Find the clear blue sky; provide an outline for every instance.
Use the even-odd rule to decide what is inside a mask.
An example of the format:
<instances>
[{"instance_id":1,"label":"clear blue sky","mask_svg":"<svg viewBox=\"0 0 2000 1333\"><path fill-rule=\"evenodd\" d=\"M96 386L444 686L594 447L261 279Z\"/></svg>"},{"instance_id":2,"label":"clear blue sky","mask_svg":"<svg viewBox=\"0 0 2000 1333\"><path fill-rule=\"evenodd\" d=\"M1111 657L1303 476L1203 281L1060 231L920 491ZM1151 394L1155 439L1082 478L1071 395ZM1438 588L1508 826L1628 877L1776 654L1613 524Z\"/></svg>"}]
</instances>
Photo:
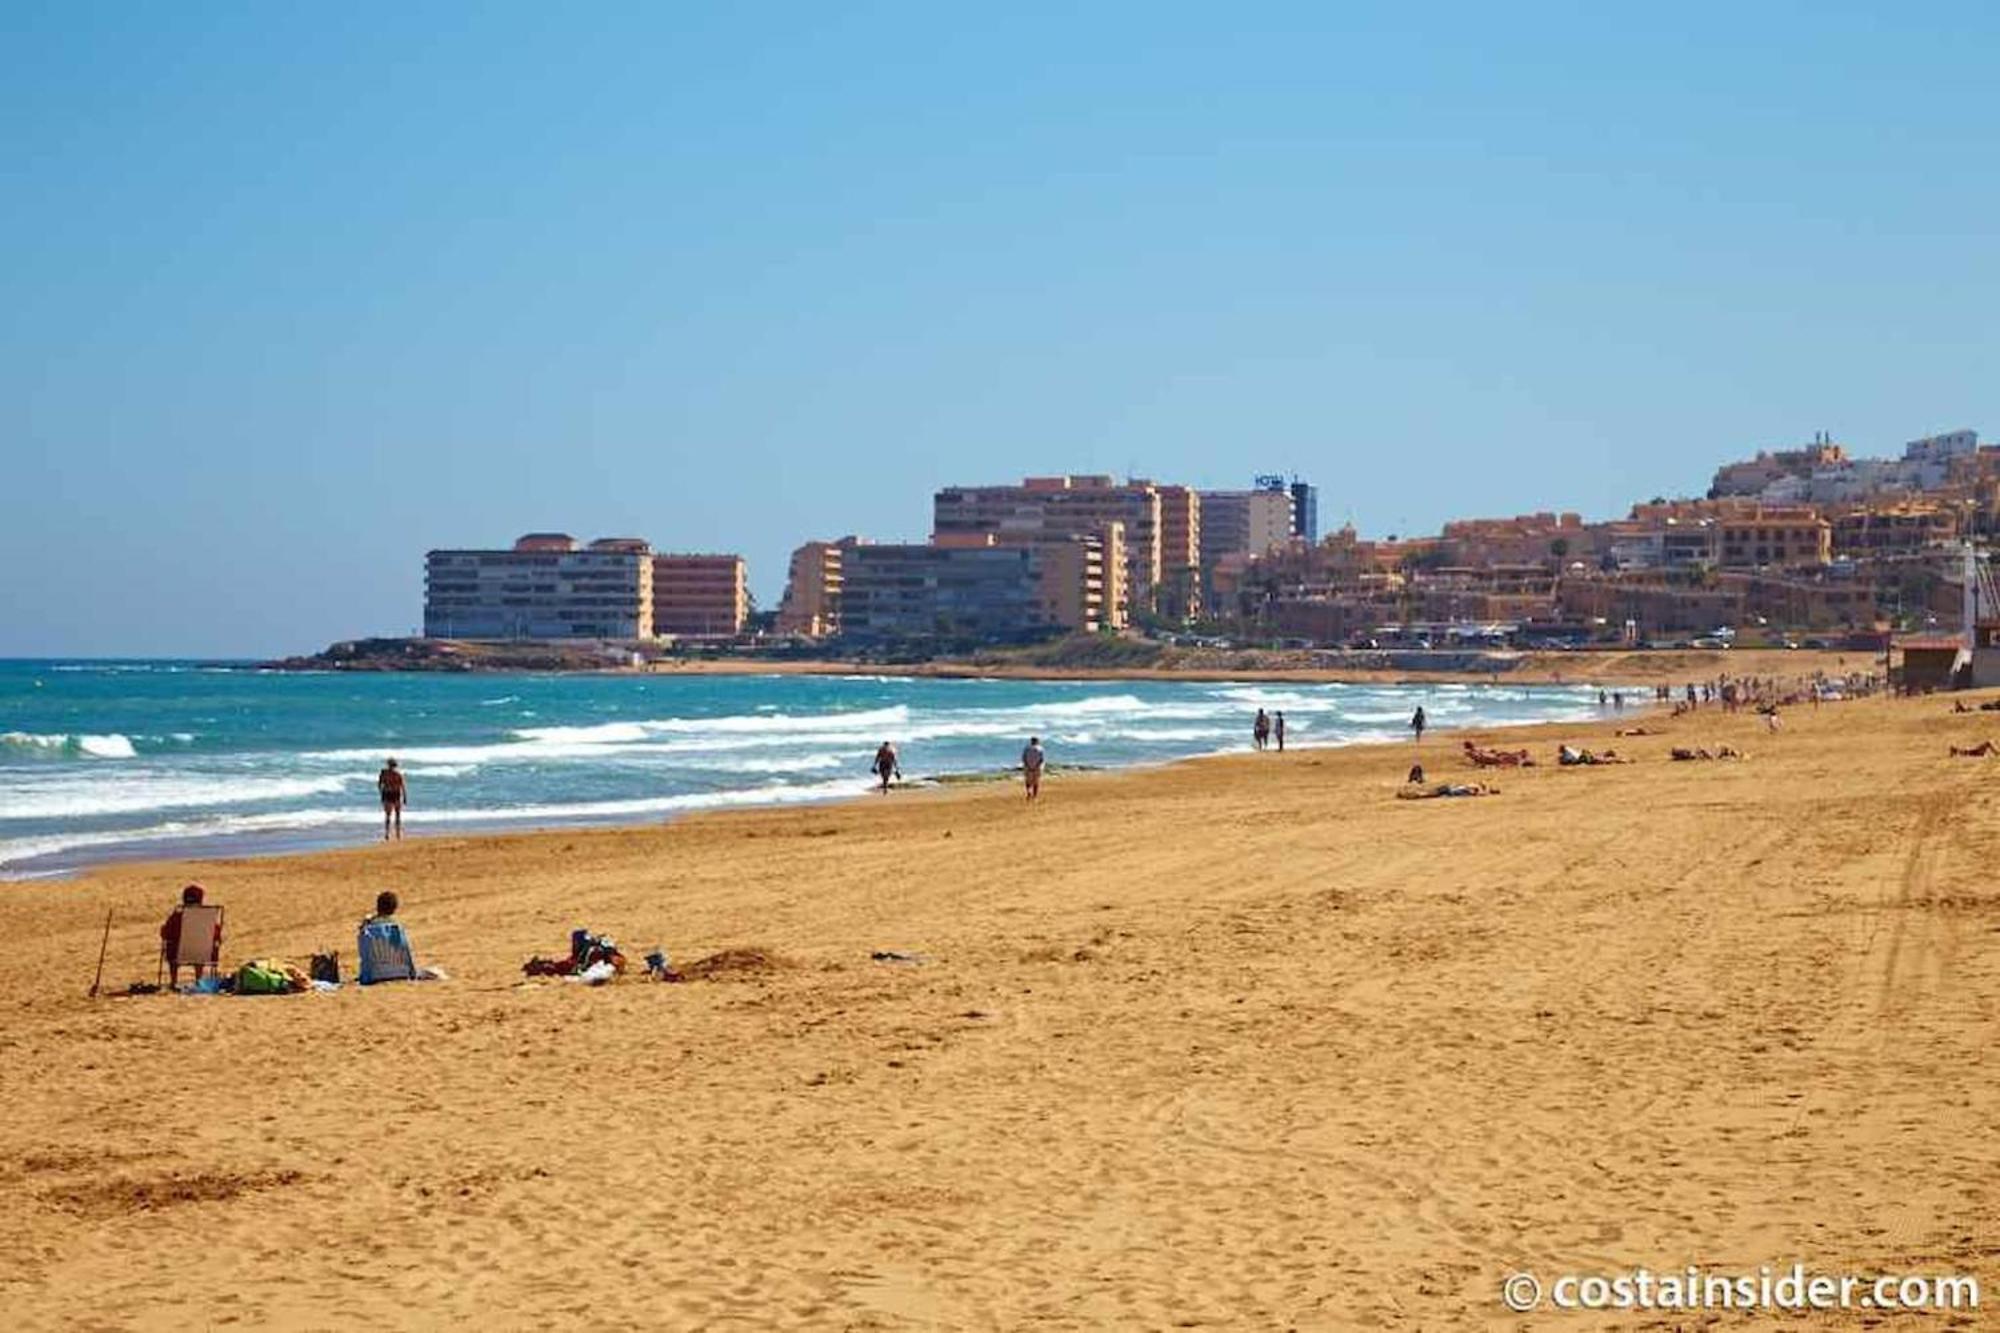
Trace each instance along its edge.
<instances>
[{"instance_id":1,"label":"clear blue sky","mask_svg":"<svg viewBox=\"0 0 2000 1333\"><path fill-rule=\"evenodd\" d=\"M759 600L774 605L789 547L811 536L923 537L935 486L1068 469L1242 485L1253 471L1296 469L1322 486L1322 520L1376 534L1433 530L1446 517L1564 507L1604 518L1651 494L1700 492L1716 462L1827 430L1866 453L1965 424L2000 436L2000 19L1992 5L1003 5L95 4L64 1L0 9L4 285L0 285L0 654L269 654L419 622L422 552L547 528L746 553Z\"/></svg>"}]
</instances>

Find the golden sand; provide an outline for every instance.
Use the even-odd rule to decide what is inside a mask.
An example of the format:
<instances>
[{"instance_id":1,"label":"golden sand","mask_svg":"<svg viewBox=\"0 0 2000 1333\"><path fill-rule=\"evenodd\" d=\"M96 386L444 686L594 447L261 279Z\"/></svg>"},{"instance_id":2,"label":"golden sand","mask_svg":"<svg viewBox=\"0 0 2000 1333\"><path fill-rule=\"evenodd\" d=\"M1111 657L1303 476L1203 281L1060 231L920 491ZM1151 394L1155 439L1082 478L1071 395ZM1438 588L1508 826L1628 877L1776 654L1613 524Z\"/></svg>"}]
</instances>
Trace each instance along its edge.
<instances>
[{"instance_id":1,"label":"golden sand","mask_svg":"<svg viewBox=\"0 0 2000 1333\"><path fill-rule=\"evenodd\" d=\"M2000 960L1993 761L1947 759L1946 746L2000 734L2000 719L1927 699L1791 709L1774 737L1752 716L1656 720L1666 736L1613 741L1610 722L1512 733L1545 757L1559 738L1636 755L1631 767L1501 772L1494 799L1402 803L1391 796L1412 758L1454 777L1460 733L1410 745L1225 758L1125 776L1053 776L1037 809L1009 784L689 819L663 828L455 840L284 859L107 869L78 882L1 888L0 1304L17 1327L563 1327L1602 1327L1591 1315L1511 1317L1498 1300L1504 1275L1804 1263L1821 1271L1971 1273L2000 1289L2000 1092L1993 1057ZM116 908L108 980L151 979L155 924L189 876L229 909L229 959L338 946L351 970L353 925L380 886L399 888L418 953L454 980L283 998L86 998L106 907ZM560 951L577 924L689 961L730 948L762 951L681 985L521 983L524 957ZM1666 763L1672 743L1745 748L1747 763ZM1657 1315L1618 1328L1703 1327L1702 1316Z\"/></svg>"}]
</instances>

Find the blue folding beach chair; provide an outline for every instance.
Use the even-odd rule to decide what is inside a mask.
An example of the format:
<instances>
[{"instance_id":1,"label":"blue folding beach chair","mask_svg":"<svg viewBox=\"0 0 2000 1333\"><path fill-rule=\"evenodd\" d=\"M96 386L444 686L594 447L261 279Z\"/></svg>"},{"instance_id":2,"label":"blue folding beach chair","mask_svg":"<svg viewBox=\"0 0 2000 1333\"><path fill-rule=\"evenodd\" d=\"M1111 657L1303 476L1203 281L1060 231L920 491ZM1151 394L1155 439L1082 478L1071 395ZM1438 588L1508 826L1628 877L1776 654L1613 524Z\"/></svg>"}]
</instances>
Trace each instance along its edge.
<instances>
[{"instance_id":1,"label":"blue folding beach chair","mask_svg":"<svg viewBox=\"0 0 2000 1333\"><path fill-rule=\"evenodd\" d=\"M393 920L373 920L362 923L357 936L357 952L359 959L359 983L365 985L397 980L416 980L418 976L409 942L401 924Z\"/></svg>"}]
</instances>

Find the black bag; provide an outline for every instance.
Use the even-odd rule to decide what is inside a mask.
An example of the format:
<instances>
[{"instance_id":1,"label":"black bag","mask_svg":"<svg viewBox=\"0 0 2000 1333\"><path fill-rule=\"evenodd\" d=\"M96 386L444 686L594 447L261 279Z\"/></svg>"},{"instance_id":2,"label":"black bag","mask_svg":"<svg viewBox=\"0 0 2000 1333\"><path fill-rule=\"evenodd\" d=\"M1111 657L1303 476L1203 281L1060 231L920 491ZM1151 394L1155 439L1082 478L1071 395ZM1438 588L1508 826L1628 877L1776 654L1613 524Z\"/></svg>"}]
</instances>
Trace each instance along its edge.
<instances>
[{"instance_id":1,"label":"black bag","mask_svg":"<svg viewBox=\"0 0 2000 1333\"><path fill-rule=\"evenodd\" d=\"M316 982L325 982L337 985L340 981L340 973L337 951L312 954L309 966L309 977Z\"/></svg>"}]
</instances>

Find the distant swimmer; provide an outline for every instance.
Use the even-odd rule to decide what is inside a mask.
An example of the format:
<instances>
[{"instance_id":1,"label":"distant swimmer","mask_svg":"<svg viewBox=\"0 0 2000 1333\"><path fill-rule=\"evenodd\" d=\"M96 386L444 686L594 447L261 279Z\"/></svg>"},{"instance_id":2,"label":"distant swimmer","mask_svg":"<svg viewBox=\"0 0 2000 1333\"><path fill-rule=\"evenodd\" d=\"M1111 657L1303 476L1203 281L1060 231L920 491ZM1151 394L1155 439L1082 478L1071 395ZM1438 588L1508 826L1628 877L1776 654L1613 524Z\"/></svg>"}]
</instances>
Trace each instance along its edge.
<instances>
[{"instance_id":1,"label":"distant swimmer","mask_svg":"<svg viewBox=\"0 0 2000 1333\"><path fill-rule=\"evenodd\" d=\"M1427 725L1427 716L1424 708L1420 705L1416 709L1410 721L1409 725L1413 732L1413 740L1419 742Z\"/></svg>"},{"instance_id":2,"label":"distant swimmer","mask_svg":"<svg viewBox=\"0 0 2000 1333\"><path fill-rule=\"evenodd\" d=\"M1027 799L1032 802L1038 798L1040 782L1046 761L1046 756L1038 737L1031 737L1021 755L1021 762Z\"/></svg>"},{"instance_id":3,"label":"distant swimmer","mask_svg":"<svg viewBox=\"0 0 2000 1333\"><path fill-rule=\"evenodd\" d=\"M888 741L883 741L873 759L872 768L881 781L878 790L886 793L893 779L901 779L898 756L894 745Z\"/></svg>"},{"instance_id":4,"label":"distant swimmer","mask_svg":"<svg viewBox=\"0 0 2000 1333\"><path fill-rule=\"evenodd\" d=\"M377 783L384 816L384 840L396 839L402 838L402 812L407 800L407 785L394 757L386 760L385 766L378 775Z\"/></svg>"}]
</instances>

